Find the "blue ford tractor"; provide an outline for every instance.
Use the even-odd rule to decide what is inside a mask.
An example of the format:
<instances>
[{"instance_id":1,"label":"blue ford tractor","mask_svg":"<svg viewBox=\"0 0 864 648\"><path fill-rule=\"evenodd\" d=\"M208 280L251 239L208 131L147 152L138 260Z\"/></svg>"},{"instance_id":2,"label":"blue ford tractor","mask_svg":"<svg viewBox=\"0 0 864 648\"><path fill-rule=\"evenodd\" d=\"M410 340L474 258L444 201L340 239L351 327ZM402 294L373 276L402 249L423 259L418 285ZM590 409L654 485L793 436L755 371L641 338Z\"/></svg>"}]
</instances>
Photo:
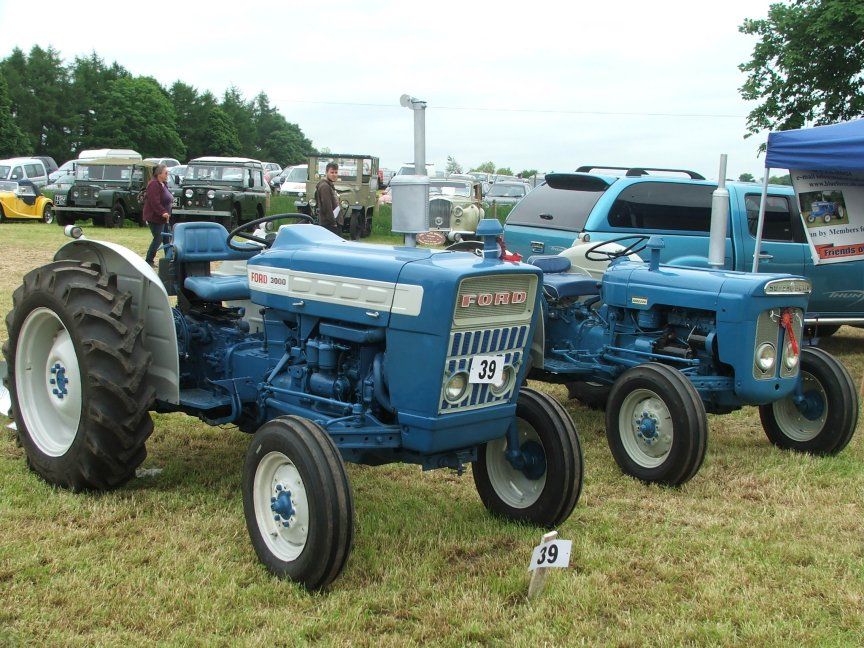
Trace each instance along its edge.
<instances>
[{"instance_id":1,"label":"blue ford tractor","mask_svg":"<svg viewBox=\"0 0 864 648\"><path fill-rule=\"evenodd\" d=\"M761 423L770 441L781 448L823 455L837 454L850 442L858 420L858 393L845 367L827 352L802 342L803 317L812 286L804 277L684 268L659 265L663 239L638 236L591 244L585 241L557 256L531 257L528 261L543 269L543 325L537 327L532 348L532 378L567 384L571 394L589 405L605 407L607 441L622 471L649 483L681 484L694 476L703 461L707 439L706 412L726 413L748 405L758 405ZM650 263L632 256L648 247ZM584 269L594 263L609 267L602 273Z\"/></svg>"},{"instance_id":2,"label":"blue ford tractor","mask_svg":"<svg viewBox=\"0 0 864 648\"><path fill-rule=\"evenodd\" d=\"M246 523L257 555L269 570L313 590L328 586L343 570L354 537L354 505L343 461L377 464L402 461L430 468L462 469L469 462L482 503L496 515L542 526L557 526L570 515L582 491L582 456L576 428L559 403L542 393L520 387L528 367L527 354L541 300L539 268L499 260L498 222L486 222L482 255L350 243L314 224L283 225L277 234L248 233L282 215L255 220L228 233L220 224L205 222L178 223L157 274L135 254L119 245L79 238L58 250L54 262L31 271L14 293L5 351L13 414L29 465L50 483L74 490L108 490L126 483L146 457L145 443L153 428L150 412L185 412L212 425L233 424L253 435L243 468L242 491ZM212 262L245 263L243 274L211 273Z\"/></svg>"}]
</instances>

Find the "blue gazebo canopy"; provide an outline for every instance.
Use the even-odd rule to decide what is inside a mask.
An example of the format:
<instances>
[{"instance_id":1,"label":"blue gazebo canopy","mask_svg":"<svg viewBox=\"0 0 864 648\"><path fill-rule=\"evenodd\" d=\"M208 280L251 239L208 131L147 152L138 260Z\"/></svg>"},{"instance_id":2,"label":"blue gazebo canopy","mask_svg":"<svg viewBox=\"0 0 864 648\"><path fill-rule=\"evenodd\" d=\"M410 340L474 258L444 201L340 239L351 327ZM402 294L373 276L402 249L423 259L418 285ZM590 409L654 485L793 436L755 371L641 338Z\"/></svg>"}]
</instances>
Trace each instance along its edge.
<instances>
[{"instance_id":1,"label":"blue gazebo canopy","mask_svg":"<svg viewBox=\"0 0 864 648\"><path fill-rule=\"evenodd\" d=\"M815 171L864 171L864 118L853 121L825 126L769 133L765 168L810 170Z\"/></svg>"}]
</instances>

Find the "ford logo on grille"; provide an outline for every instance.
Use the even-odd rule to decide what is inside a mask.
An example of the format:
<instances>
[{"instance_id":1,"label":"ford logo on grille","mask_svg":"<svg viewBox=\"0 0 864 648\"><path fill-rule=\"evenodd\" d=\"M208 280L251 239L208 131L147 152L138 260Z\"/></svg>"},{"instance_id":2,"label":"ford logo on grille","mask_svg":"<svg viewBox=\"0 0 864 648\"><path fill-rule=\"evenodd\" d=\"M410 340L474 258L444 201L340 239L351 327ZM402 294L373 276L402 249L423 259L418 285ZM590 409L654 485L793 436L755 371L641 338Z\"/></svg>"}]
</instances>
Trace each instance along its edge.
<instances>
[{"instance_id":1,"label":"ford logo on grille","mask_svg":"<svg viewBox=\"0 0 864 648\"><path fill-rule=\"evenodd\" d=\"M467 308L475 304L482 307L525 303L527 299L527 291L499 291L501 292L489 293L463 294L461 297L460 308Z\"/></svg>"}]
</instances>

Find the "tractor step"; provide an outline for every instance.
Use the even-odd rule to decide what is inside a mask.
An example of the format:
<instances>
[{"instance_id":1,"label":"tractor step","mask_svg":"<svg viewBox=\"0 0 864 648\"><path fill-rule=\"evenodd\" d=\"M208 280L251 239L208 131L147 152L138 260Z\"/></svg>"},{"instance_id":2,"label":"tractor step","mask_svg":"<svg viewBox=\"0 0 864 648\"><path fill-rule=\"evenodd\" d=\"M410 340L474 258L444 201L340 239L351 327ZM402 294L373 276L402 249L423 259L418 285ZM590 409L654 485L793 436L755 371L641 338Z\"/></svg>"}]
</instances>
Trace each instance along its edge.
<instances>
[{"instance_id":1,"label":"tractor step","mask_svg":"<svg viewBox=\"0 0 864 648\"><path fill-rule=\"evenodd\" d=\"M180 405L186 408L202 411L205 411L221 407L231 406L231 397L225 393L215 393L205 389L193 388L180 390Z\"/></svg>"}]
</instances>

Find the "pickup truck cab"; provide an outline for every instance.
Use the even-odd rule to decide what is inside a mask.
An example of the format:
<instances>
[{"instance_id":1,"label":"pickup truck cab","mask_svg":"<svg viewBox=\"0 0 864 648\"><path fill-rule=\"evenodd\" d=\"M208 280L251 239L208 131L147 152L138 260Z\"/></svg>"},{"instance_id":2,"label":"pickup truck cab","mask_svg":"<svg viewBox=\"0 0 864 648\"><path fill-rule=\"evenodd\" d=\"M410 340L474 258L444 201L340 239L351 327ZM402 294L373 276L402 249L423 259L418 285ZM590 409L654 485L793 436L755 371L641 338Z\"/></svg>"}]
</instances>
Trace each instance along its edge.
<instances>
[{"instance_id":1,"label":"pickup truck cab","mask_svg":"<svg viewBox=\"0 0 864 648\"><path fill-rule=\"evenodd\" d=\"M577 242L598 241L643 234L659 234L666 243L660 254L662 264L707 268L712 196L717 184L689 171L686 177L646 176L644 169L631 169L624 177L586 172L547 174L545 183L532 190L509 214L504 228L507 248L526 257L539 254L559 254ZM814 265L807 242L797 200L791 187L771 185L768 190L759 272L788 273L808 277L813 287L806 318L808 324L819 324L827 330L841 324L864 325L864 262ZM725 251L725 269L749 271L752 267L762 186L755 183L727 182L730 204Z\"/></svg>"}]
</instances>

